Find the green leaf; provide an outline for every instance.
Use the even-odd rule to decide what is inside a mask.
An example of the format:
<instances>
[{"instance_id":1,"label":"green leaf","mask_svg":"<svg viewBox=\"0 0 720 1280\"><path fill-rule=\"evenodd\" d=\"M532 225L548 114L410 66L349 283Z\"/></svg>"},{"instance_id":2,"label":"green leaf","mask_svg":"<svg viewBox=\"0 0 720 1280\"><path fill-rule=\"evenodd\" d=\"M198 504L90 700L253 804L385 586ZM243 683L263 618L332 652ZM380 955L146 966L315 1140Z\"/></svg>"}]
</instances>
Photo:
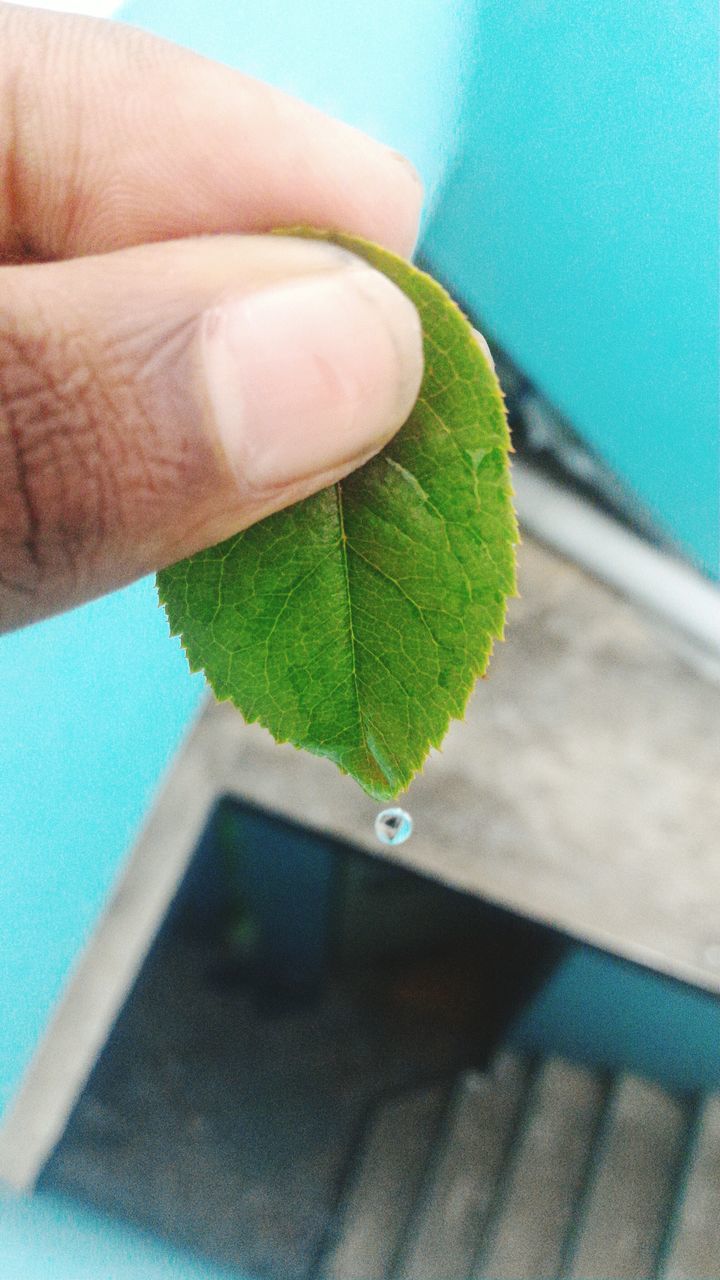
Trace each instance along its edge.
<instances>
[{"instance_id":1,"label":"green leaf","mask_svg":"<svg viewBox=\"0 0 720 1280\"><path fill-rule=\"evenodd\" d=\"M422 318L426 366L420 396L407 423L381 454L342 482L158 574L158 588L173 634L180 634L192 670L203 669L218 699L230 699L249 722L260 721L279 742L288 741L332 760L378 800L392 798L406 787L432 747L440 745L452 717L461 717L477 677L485 671L495 638L502 637L507 596L515 591L514 545L517 539L508 468L509 437L500 387L461 312L434 280L387 251L349 236L326 236L363 257L385 273L413 300Z\"/></svg>"}]
</instances>

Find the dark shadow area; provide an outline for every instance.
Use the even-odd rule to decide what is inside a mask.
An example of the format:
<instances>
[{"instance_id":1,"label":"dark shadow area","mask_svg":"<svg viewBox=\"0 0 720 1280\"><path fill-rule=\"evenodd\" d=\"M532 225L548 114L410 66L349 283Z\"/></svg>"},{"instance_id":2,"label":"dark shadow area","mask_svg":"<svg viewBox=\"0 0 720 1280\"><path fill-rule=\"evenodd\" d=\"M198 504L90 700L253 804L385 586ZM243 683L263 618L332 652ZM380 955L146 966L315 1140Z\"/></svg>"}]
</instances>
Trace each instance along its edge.
<instances>
[{"instance_id":1,"label":"dark shadow area","mask_svg":"<svg viewBox=\"0 0 720 1280\"><path fill-rule=\"evenodd\" d=\"M59 1144L42 1175L41 1187L73 1196L245 1272L291 1280L309 1275L321 1243L331 1228L343 1177L368 1116L383 1097L430 1082L451 1085L459 1070L486 1065L510 1024L545 979L567 945L559 935L419 875L227 800L214 813L184 883Z\"/></svg>"}]
</instances>

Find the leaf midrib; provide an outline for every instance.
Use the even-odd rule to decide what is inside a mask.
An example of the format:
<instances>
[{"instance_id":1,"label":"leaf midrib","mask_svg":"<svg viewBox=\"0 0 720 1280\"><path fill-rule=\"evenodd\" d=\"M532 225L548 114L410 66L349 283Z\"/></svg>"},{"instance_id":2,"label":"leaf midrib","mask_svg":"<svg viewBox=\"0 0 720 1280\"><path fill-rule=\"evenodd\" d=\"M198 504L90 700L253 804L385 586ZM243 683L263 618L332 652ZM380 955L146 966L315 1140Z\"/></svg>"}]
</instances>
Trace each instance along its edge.
<instances>
[{"instance_id":1,"label":"leaf midrib","mask_svg":"<svg viewBox=\"0 0 720 1280\"><path fill-rule=\"evenodd\" d=\"M363 749L367 757L373 760L386 784L392 785L392 781L369 743L362 706L357 676L357 641L354 627L348 549L348 541L345 522L344 499L341 481L335 484L336 506L340 537L339 543L344 583L351 651L352 679L355 702L357 710L357 719Z\"/></svg>"}]
</instances>

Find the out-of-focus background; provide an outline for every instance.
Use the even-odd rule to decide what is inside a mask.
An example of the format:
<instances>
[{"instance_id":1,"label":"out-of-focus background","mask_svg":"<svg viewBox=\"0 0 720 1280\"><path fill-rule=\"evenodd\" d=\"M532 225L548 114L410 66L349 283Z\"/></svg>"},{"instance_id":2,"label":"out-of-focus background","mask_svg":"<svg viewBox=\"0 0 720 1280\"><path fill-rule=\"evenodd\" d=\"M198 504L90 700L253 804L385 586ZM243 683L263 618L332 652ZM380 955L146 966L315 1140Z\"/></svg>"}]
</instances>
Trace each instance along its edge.
<instances>
[{"instance_id":1,"label":"out-of-focus background","mask_svg":"<svg viewBox=\"0 0 720 1280\"><path fill-rule=\"evenodd\" d=\"M414 838L396 850L381 849L372 834L376 807L327 763L278 747L228 708L211 705L168 633L150 581L2 640L0 945L0 1272L15 1280L144 1280L225 1276L286 1280L602 1277L716 1279L720 1272L720 570L720 437L718 427L718 9L666 0L396 2L134 0L81 8L149 29L281 86L405 151L421 171L428 195L418 260L448 286L492 344L517 446L515 480L522 531L520 600L513 602L507 638L468 713L403 801L415 818Z\"/></svg>"}]
</instances>

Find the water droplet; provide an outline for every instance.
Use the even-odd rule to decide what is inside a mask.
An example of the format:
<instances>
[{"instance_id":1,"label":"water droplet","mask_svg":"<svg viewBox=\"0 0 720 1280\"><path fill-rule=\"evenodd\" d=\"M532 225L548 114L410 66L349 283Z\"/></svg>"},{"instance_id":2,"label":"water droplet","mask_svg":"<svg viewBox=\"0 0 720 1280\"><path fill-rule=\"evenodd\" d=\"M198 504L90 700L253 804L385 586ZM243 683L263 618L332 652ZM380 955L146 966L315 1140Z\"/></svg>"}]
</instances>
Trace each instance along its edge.
<instances>
[{"instance_id":1,"label":"water droplet","mask_svg":"<svg viewBox=\"0 0 720 1280\"><path fill-rule=\"evenodd\" d=\"M381 843L394 846L404 843L412 834L413 822L410 814L401 808L396 807L384 810L378 814L375 820L375 834Z\"/></svg>"}]
</instances>

